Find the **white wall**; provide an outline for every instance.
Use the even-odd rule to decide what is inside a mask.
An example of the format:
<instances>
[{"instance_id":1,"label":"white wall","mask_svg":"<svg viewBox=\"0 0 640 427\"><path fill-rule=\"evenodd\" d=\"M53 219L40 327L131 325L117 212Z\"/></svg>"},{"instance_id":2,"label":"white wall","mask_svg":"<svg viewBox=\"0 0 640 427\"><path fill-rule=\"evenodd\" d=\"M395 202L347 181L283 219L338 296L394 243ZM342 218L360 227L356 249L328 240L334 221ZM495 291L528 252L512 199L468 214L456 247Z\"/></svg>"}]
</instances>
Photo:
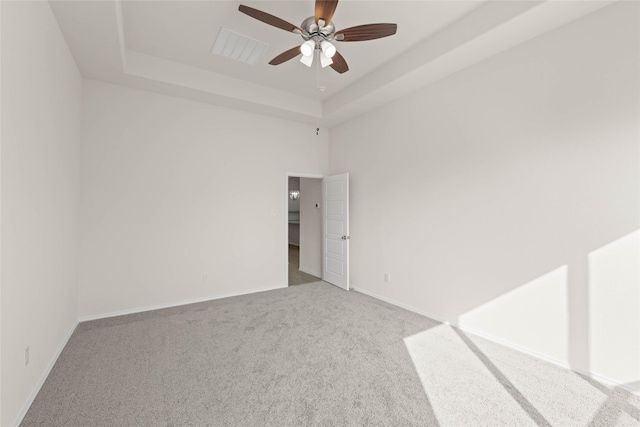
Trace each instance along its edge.
<instances>
[{"instance_id":1,"label":"white wall","mask_svg":"<svg viewBox=\"0 0 640 427\"><path fill-rule=\"evenodd\" d=\"M1 192L2 214L1 247L1 329L2 349L1 360L2 416L0 424L5 426L13 425L23 414L60 350L77 321L77 257L81 102L82 80L47 2L12 2L2 1L2 75ZM25 349L30 346L30 364L25 366Z\"/></svg>"},{"instance_id":2,"label":"white wall","mask_svg":"<svg viewBox=\"0 0 640 427\"><path fill-rule=\"evenodd\" d=\"M0 193L0 424L2 421L2 388L1 384L2 376L2 316L2 272L1 274L2 266L2 253L1 249L2 247L1 243L2 235L2 203L1 190ZM2 99L2 44L2 33L1 29L2 15L2 4L0 1L0 100ZM2 144L2 102L0 101L0 190L2 185L2 148L1 150Z\"/></svg>"},{"instance_id":3,"label":"white wall","mask_svg":"<svg viewBox=\"0 0 640 427\"><path fill-rule=\"evenodd\" d=\"M322 277L322 211L321 207L322 199L322 180L314 178L300 178L300 186L301 192L300 203L301 213L300 236L300 261L299 270L318 277ZM320 207L316 208L317 203Z\"/></svg>"},{"instance_id":4,"label":"white wall","mask_svg":"<svg viewBox=\"0 0 640 427\"><path fill-rule=\"evenodd\" d=\"M330 173L351 172L351 280L357 288L481 332L520 347L637 388L640 377L640 291L637 253L640 203L639 96L639 3L619 2L483 62L330 131ZM391 283L384 284L383 273L390 273Z\"/></svg>"},{"instance_id":5,"label":"white wall","mask_svg":"<svg viewBox=\"0 0 640 427\"><path fill-rule=\"evenodd\" d=\"M298 170L322 174L326 171L328 156L326 131L316 136L314 127L103 83L84 81L82 181L79 309L81 318L285 286L286 256L283 199L287 171ZM208 282L203 282L203 273L208 275Z\"/></svg>"}]
</instances>

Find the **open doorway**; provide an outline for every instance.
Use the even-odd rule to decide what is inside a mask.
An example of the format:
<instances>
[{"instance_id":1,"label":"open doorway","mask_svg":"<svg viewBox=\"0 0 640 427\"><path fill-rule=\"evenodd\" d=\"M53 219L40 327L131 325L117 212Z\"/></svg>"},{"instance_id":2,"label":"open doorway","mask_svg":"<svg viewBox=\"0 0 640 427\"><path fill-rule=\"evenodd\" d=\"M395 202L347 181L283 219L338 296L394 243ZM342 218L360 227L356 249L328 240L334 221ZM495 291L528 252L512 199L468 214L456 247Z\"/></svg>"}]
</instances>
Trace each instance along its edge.
<instances>
[{"instance_id":1,"label":"open doorway","mask_svg":"<svg viewBox=\"0 0 640 427\"><path fill-rule=\"evenodd\" d=\"M287 222L288 284L290 286L313 282L321 280L322 268L322 211L321 207L322 193L322 179L318 177L297 176L290 174L287 178L287 195L288 211Z\"/></svg>"}]
</instances>

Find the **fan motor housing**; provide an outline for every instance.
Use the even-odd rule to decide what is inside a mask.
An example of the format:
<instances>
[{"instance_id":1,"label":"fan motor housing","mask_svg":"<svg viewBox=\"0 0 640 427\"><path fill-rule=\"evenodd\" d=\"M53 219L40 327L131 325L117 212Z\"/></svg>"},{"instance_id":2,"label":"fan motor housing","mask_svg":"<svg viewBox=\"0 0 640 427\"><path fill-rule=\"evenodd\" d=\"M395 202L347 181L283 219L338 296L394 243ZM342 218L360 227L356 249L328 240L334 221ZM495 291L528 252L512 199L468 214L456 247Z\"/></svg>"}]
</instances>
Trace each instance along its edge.
<instances>
[{"instance_id":1,"label":"fan motor housing","mask_svg":"<svg viewBox=\"0 0 640 427\"><path fill-rule=\"evenodd\" d=\"M303 31L301 35L303 39L308 40L313 40L318 43L323 40L331 41L335 39L335 26L333 22L329 22L326 26L321 26L315 23L315 17L311 16L304 20L300 26Z\"/></svg>"}]
</instances>

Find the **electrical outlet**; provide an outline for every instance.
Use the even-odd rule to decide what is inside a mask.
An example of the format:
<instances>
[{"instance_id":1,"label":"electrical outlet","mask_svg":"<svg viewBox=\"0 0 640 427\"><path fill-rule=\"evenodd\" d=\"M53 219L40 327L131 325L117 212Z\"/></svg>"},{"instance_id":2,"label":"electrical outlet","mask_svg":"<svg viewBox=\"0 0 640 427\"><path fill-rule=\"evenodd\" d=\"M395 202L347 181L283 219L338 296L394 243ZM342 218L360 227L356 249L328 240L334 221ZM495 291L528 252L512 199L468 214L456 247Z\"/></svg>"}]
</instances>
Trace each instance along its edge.
<instances>
[{"instance_id":1,"label":"electrical outlet","mask_svg":"<svg viewBox=\"0 0 640 427\"><path fill-rule=\"evenodd\" d=\"M26 367L29 363L29 346L27 346L25 350L25 365Z\"/></svg>"},{"instance_id":2,"label":"electrical outlet","mask_svg":"<svg viewBox=\"0 0 640 427\"><path fill-rule=\"evenodd\" d=\"M384 282L386 283L390 283L390 275L388 273L384 273Z\"/></svg>"}]
</instances>

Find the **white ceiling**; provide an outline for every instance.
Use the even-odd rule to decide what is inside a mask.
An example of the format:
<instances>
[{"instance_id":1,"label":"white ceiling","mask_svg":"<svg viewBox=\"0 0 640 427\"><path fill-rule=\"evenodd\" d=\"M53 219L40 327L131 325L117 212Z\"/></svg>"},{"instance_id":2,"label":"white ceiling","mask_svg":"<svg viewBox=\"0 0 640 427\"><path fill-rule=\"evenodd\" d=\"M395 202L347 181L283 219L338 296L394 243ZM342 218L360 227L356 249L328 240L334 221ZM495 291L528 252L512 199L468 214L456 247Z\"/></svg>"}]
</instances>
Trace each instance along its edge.
<instances>
[{"instance_id":1,"label":"white ceiling","mask_svg":"<svg viewBox=\"0 0 640 427\"><path fill-rule=\"evenodd\" d=\"M308 68L295 59L278 66L267 65L272 58L304 41L300 36L265 24L237 11L240 3L262 10L297 25L313 14L313 0L299 1L242 1L207 2L201 1L139 2L123 1L124 33L127 48L177 62L304 96L314 98L318 71L316 67ZM342 0L333 19L337 29L368 23L393 22L398 24L399 30L396 36L373 41L353 43L335 43L351 67L343 76L329 68L320 70L320 84L326 87L325 98L333 94L431 34L481 4L477 1L421 2L372 2ZM251 66L208 53L221 26L271 45L258 65ZM416 21L416 15L424 18Z\"/></svg>"},{"instance_id":2,"label":"white ceiling","mask_svg":"<svg viewBox=\"0 0 640 427\"><path fill-rule=\"evenodd\" d=\"M84 77L275 116L312 123L319 117L325 126L335 125L545 32L585 15L611 2L586 0L508 1L464 0L424 1L377 1L341 0L333 19L337 29L368 23L391 22L399 24L396 35L378 40L335 44L349 65L350 71L341 75L329 68L306 67L296 58L278 66L267 65L274 56L303 42L300 36L265 24L239 12L237 7L242 4L264 11L297 25L313 13L313 0L279 1L170 1L89 0L83 1L51 1L51 5L80 70ZM211 54L210 50L221 26L269 44L267 51L254 66ZM317 92L318 85L326 88L324 92Z\"/></svg>"}]
</instances>

